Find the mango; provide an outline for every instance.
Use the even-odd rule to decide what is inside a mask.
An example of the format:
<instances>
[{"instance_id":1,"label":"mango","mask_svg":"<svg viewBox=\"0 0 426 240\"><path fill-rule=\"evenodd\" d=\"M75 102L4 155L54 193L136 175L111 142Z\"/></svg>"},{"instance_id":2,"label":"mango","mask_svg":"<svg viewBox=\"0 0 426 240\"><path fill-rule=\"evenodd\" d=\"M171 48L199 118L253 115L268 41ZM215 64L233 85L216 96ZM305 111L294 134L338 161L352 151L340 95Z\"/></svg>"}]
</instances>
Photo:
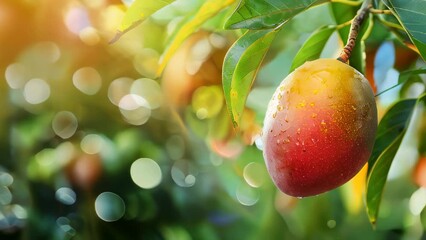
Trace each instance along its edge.
<instances>
[{"instance_id":1,"label":"mango","mask_svg":"<svg viewBox=\"0 0 426 240\"><path fill-rule=\"evenodd\" d=\"M266 113L262 134L264 159L269 173L274 183L283 192L294 197L303 197L317 195L336 188L344 184L357 174L368 160L372 152L377 126L377 110L374 95L368 81L363 75L349 65L334 59L319 59L305 63L290 74L281 82L269 103Z\"/></svg>"}]
</instances>

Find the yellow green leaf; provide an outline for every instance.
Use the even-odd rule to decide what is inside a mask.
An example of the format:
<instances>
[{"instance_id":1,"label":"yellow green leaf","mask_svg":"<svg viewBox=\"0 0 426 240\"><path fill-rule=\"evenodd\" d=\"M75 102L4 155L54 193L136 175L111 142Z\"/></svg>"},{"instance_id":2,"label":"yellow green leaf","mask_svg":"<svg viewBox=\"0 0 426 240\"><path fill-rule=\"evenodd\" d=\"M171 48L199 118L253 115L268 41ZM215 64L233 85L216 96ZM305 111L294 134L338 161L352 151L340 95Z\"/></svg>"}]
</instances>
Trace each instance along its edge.
<instances>
[{"instance_id":1,"label":"yellow green leaf","mask_svg":"<svg viewBox=\"0 0 426 240\"><path fill-rule=\"evenodd\" d=\"M218 13L223 9L231 4L235 2L235 0L207 0L192 18L182 26L171 41L170 45L168 47L165 51L160 62L157 72L157 75L161 75L165 67L171 58L185 39L198 29L202 24Z\"/></svg>"},{"instance_id":2,"label":"yellow green leaf","mask_svg":"<svg viewBox=\"0 0 426 240\"><path fill-rule=\"evenodd\" d=\"M139 0L135 0L130 6L126 12L124 17L119 27L115 36L111 41L112 43L118 40L122 35L135 27L141 23L145 20L150 16L159 10L175 1L173 0L157 0L153 1Z\"/></svg>"}]
</instances>

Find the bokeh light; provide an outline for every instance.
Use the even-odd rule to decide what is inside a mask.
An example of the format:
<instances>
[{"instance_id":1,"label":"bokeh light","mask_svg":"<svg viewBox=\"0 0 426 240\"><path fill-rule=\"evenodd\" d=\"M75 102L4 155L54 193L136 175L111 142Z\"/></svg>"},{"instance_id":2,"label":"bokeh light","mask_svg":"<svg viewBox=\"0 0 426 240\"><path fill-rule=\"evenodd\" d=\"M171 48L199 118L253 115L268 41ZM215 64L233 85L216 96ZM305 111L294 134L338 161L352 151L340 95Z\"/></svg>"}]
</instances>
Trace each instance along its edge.
<instances>
[{"instance_id":1,"label":"bokeh light","mask_svg":"<svg viewBox=\"0 0 426 240\"><path fill-rule=\"evenodd\" d=\"M71 205L75 203L76 201L76 194L71 188L65 187L61 187L55 192L55 196L57 200L63 204L67 205Z\"/></svg>"},{"instance_id":2,"label":"bokeh light","mask_svg":"<svg viewBox=\"0 0 426 240\"><path fill-rule=\"evenodd\" d=\"M95 69L91 67L85 67L78 69L73 75L73 82L74 86L82 92L88 95L93 95L97 93L100 89L102 85L102 79L98 71Z\"/></svg>"},{"instance_id":3,"label":"bokeh light","mask_svg":"<svg viewBox=\"0 0 426 240\"><path fill-rule=\"evenodd\" d=\"M108 97L111 102L112 103L117 106L118 106L121 99L126 95L130 93L131 85L132 87L133 79L131 78L125 77L121 77L112 81L109 86L108 91Z\"/></svg>"},{"instance_id":4,"label":"bokeh light","mask_svg":"<svg viewBox=\"0 0 426 240\"><path fill-rule=\"evenodd\" d=\"M155 81L151 79L146 78L142 78L134 81L131 87L130 92L130 93L138 95L142 97L148 102L151 109L155 109L160 107L162 105L163 101L163 97L161 88L159 84Z\"/></svg>"},{"instance_id":5,"label":"bokeh light","mask_svg":"<svg viewBox=\"0 0 426 240\"><path fill-rule=\"evenodd\" d=\"M0 175L0 185L4 186L8 186L12 185L14 180L13 176L6 172L1 172Z\"/></svg>"},{"instance_id":6,"label":"bokeh light","mask_svg":"<svg viewBox=\"0 0 426 240\"><path fill-rule=\"evenodd\" d=\"M151 115L151 107L146 99L138 95L134 94L128 94L120 99L119 105L120 111L125 120L129 123L133 125L142 125L148 121Z\"/></svg>"},{"instance_id":7,"label":"bokeh light","mask_svg":"<svg viewBox=\"0 0 426 240\"><path fill-rule=\"evenodd\" d=\"M204 86L197 89L194 93L192 97L192 106L193 110L196 114L199 119L211 118L217 116L221 110L224 104L223 100L223 96L222 89L218 86Z\"/></svg>"},{"instance_id":8,"label":"bokeh light","mask_svg":"<svg viewBox=\"0 0 426 240\"><path fill-rule=\"evenodd\" d=\"M114 193L110 192L104 192L97 196L97 197L95 201L95 209L96 213L100 219L107 222L111 222L116 221L123 217L125 213L125 204L122 198L118 195Z\"/></svg>"},{"instance_id":9,"label":"bokeh light","mask_svg":"<svg viewBox=\"0 0 426 240\"><path fill-rule=\"evenodd\" d=\"M416 216L419 215L426 206L426 188L420 188L414 192L411 197L409 201L409 208L412 214Z\"/></svg>"},{"instance_id":10,"label":"bokeh light","mask_svg":"<svg viewBox=\"0 0 426 240\"><path fill-rule=\"evenodd\" d=\"M5 75L6 80L10 88L14 89L18 89L23 88L25 84L29 79L29 71L27 66L21 63L12 63L6 68Z\"/></svg>"},{"instance_id":11,"label":"bokeh light","mask_svg":"<svg viewBox=\"0 0 426 240\"><path fill-rule=\"evenodd\" d=\"M155 78L157 73L155 72L158 68L159 58L160 60L160 54L156 51L153 49L149 48L145 48L141 50L139 54L134 57L133 62L134 68L143 76L145 76L151 78Z\"/></svg>"},{"instance_id":12,"label":"bokeh light","mask_svg":"<svg viewBox=\"0 0 426 240\"><path fill-rule=\"evenodd\" d=\"M251 162L244 167L243 174L245 181L252 187L258 188L259 187L264 183L264 179L267 177L264 171L264 165L255 162Z\"/></svg>"},{"instance_id":13,"label":"bokeh light","mask_svg":"<svg viewBox=\"0 0 426 240\"><path fill-rule=\"evenodd\" d=\"M61 50L58 45L54 42L48 41L44 41L46 42L39 42L35 44L32 48L32 51L33 49L35 55L39 58L38 61L45 63L52 64L56 62L60 59L61 55Z\"/></svg>"},{"instance_id":14,"label":"bokeh light","mask_svg":"<svg viewBox=\"0 0 426 240\"><path fill-rule=\"evenodd\" d=\"M99 43L101 39L99 34L97 30L95 28L91 27L86 27L79 32L79 36L82 42L90 46L93 46Z\"/></svg>"},{"instance_id":15,"label":"bokeh light","mask_svg":"<svg viewBox=\"0 0 426 240\"><path fill-rule=\"evenodd\" d=\"M93 154L100 153L102 149L104 142L103 138L99 135L95 134L87 134L82 140L80 144L81 148L85 153L89 154Z\"/></svg>"},{"instance_id":16,"label":"bokeh light","mask_svg":"<svg viewBox=\"0 0 426 240\"><path fill-rule=\"evenodd\" d=\"M161 183L162 177L162 173L160 167L154 160L147 158L140 158L133 162L130 169L130 174L132 179L134 183L140 187L145 189L149 189L153 188L157 186Z\"/></svg>"},{"instance_id":17,"label":"bokeh light","mask_svg":"<svg viewBox=\"0 0 426 240\"><path fill-rule=\"evenodd\" d=\"M195 166L186 160L177 160L173 165L171 171L171 175L173 180L178 186L183 187L192 187L196 182L196 176L198 175L198 171Z\"/></svg>"},{"instance_id":18,"label":"bokeh light","mask_svg":"<svg viewBox=\"0 0 426 240\"><path fill-rule=\"evenodd\" d=\"M0 186L0 204L5 205L7 205L11 203L12 199L12 194L9 189L8 187L4 186Z\"/></svg>"},{"instance_id":19,"label":"bokeh light","mask_svg":"<svg viewBox=\"0 0 426 240\"><path fill-rule=\"evenodd\" d=\"M84 7L76 6L75 7L71 7L66 14L64 20L67 27L69 31L77 35L81 32L80 31L89 26L90 26L90 21L89 16L87 11Z\"/></svg>"},{"instance_id":20,"label":"bokeh light","mask_svg":"<svg viewBox=\"0 0 426 240\"><path fill-rule=\"evenodd\" d=\"M35 78L30 80L25 84L23 93L26 101L31 104L38 104L42 103L47 100L50 96L51 91L50 88L49 84L44 80L39 78Z\"/></svg>"},{"instance_id":21,"label":"bokeh light","mask_svg":"<svg viewBox=\"0 0 426 240\"><path fill-rule=\"evenodd\" d=\"M64 139L67 139L73 136L77 129L78 125L78 121L76 117L72 112L66 111L62 111L57 113L54 117L52 121L52 128L55 134Z\"/></svg>"},{"instance_id":22,"label":"bokeh light","mask_svg":"<svg viewBox=\"0 0 426 240\"><path fill-rule=\"evenodd\" d=\"M243 205L248 206L252 206L257 203L260 197L260 193L255 189L244 183L240 183L236 191L236 197L239 202Z\"/></svg>"}]
</instances>

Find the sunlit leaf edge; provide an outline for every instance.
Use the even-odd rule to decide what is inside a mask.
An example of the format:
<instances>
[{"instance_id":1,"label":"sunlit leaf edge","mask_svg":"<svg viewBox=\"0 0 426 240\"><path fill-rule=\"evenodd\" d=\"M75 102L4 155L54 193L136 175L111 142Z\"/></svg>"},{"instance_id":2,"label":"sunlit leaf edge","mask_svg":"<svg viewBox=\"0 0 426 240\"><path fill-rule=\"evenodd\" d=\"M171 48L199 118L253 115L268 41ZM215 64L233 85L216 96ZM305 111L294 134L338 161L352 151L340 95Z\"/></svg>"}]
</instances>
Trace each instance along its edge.
<instances>
[{"instance_id":1,"label":"sunlit leaf edge","mask_svg":"<svg viewBox=\"0 0 426 240\"><path fill-rule=\"evenodd\" d=\"M328 25L330 26L324 26L319 28L313 33L309 37L300 48L295 57L290 68L290 72L294 71L298 67L307 61L313 60L317 59L320 55L325 45L330 37L336 29L338 27Z\"/></svg>"},{"instance_id":2,"label":"sunlit leaf edge","mask_svg":"<svg viewBox=\"0 0 426 240\"><path fill-rule=\"evenodd\" d=\"M234 110L232 98L236 98L240 101L245 102L247 97L248 93L244 94L245 98L241 98L237 92L232 91L233 81L235 81L236 71L243 67L241 63L241 59L253 45L261 43L263 39L267 36L272 33L269 45L272 41L279 29L273 30L248 31L239 38L231 47L228 51L226 55L223 63L222 78L222 83L225 99L226 104L233 123L234 127L238 127L239 123L239 119L237 119ZM257 72L263 60L263 56L257 64L257 69L255 69L253 74L252 81L254 81ZM269 46L265 49L264 56L269 49ZM248 74L242 74L246 76Z\"/></svg>"},{"instance_id":3,"label":"sunlit leaf edge","mask_svg":"<svg viewBox=\"0 0 426 240\"><path fill-rule=\"evenodd\" d=\"M149 3L151 4L146 4L146 1L142 0L135 0L129 7L126 12L120 24L114 37L110 41L110 43L114 43L122 36L126 33L140 24L153 14L159 10L165 7L176 0L159 0ZM153 3L156 6L152 6ZM147 7L148 5L153 7Z\"/></svg>"},{"instance_id":4,"label":"sunlit leaf edge","mask_svg":"<svg viewBox=\"0 0 426 240\"><path fill-rule=\"evenodd\" d=\"M406 24L402 21L401 17L395 9L394 5L388 0L382 0L382 1L392 12L392 13L397 20L404 29L411 41L416 47L418 51L418 52L424 61L426 61L426 43L419 40L413 35L409 29L407 29Z\"/></svg>"},{"instance_id":5,"label":"sunlit leaf edge","mask_svg":"<svg viewBox=\"0 0 426 240\"><path fill-rule=\"evenodd\" d=\"M366 189L366 204L367 212L369 219L373 226L376 224L379 211L380 204L387 178L387 176L394 158L398 151L399 147L405 136L406 131L409 127L407 124L402 132L393 141L380 155L377 160L372 167L368 174ZM426 92L419 97L417 99L410 115L406 121L411 124L411 119L416 108L418 104L422 103L423 105L426 100ZM377 176L376 172L378 167L383 167L382 161L386 161L384 160L389 160L384 163L385 171L382 175ZM382 186L377 187L373 187L372 183L376 185L379 184ZM380 177L380 182L376 181L375 177ZM370 194L374 194L373 197L368 197L372 195ZM387 155L389 155L389 159ZM376 189L379 188L379 190Z\"/></svg>"},{"instance_id":6,"label":"sunlit leaf edge","mask_svg":"<svg viewBox=\"0 0 426 240\"><path fill-rule=\"evenodd\" d=\"M285 18L281 17L277 18L279 20L272 22L268 21L267 20L268 24L261 24L259 25L257 21L254 21L254 19L258 19L267 18L268 16L267 14L259 15L253 15L252 18L244 18L239 12L245 6L246 2L245 0L240 0L240 2L226 22L224 28L227 29L244 29L257 30L272 29L281 26L295 16L313 7L329 2L331 0L315 0L310 4L301 8L287 9L289 8L283 9L278 9L278 12L276 7L273 8L273 12L269 14L278 14L283 12L287 12L292 10L299 9L296 13L289 16ZM235 20L237 15L241 16L244 20Z\"/></svg>"},{"instance_id":7,"label":"sunlit leaf edge","mask_svg":"<svg viewBox=\"0 0 426 240\"><path fill-rule=\"evenodd\" d=\"M189 20L184 24L181 27L169 44L162 56L156 72L157 76L160 76L167 64L178 49L181 44L204 23L208 20L213 16L217 14L225 8L234 3L236 0L207 0L195 14L194 17Z\"/></svg>"},{"instance_id":8,"label":"sunlit leaf edge","mask_svg":"<svg viewBox=\"0 0 426 240\"><path fill-rule=\"evenodd\" d=\"M387 175L390 169L392 161L396 154L404 136L405 132L404 130L381 154L376 162L372 168L367 178L366 191L366 203L367 213L370 221L374 226L377 221L377 217L379 210L380 204L387 178ZM377 172L382 169L381 176ZM381 169L377 168L381 167Z\"/></svg>"}]
</instances>

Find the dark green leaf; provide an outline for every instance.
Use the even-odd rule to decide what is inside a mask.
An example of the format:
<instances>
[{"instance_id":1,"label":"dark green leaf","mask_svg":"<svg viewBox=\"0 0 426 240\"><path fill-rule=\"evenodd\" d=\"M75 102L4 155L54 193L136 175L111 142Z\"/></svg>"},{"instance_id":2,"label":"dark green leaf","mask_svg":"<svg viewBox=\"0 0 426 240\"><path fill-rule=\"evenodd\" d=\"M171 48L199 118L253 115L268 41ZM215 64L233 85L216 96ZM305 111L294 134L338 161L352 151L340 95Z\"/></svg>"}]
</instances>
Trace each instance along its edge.
<instances>
[{"instance_id":1,"label":"dark green leaf","mask_svg":"<svg viewBox=\"0 0 426 240\"><path fill-rule=\"evenodd\" d=\"M424 27L426 20L426 11L423 10L426 9L426 0L413 0L409 1L405 0L382 0L387 6L393 12L395 16L401 24L406 30L410 37L413 43L418 49L423 59L426 59L426 31Z\"/></svg>"},{"instance_id":2,"label":"dark green leaf","mask_svg":"<svg viewBox=\"0 0 426 240\"><path fill-rule=\"evenodd\" d=\"M243 28L246 29L266 29L278 27L281 24L286 22L299 13L312 7L330 1L328 0L292 0L288 1L278 0L267 0L263 1L253 0L241 0L236 10L227 21L225 25L226 28L235 29Z\"/></svg>"},{"instance_id":3,"label":"dark green leaf","mask_svg":"<svg viewBox=\"0 0 426 240\"><path fill-rule=\"evenodd\" d=\"M298 67L307 61L315 60L319 57L323 49L329 38L336 28L336 26L324 26L315 31L305 42L299 50L294 59L291 66L290 71L291 72Z\"/></svg>"},{"instance_id":4,"label":"dark green leaf","mask_svg":"<svg viewBox=\"0 0 426 240\"><path fill-rule=\"evenodd\" d=\"M408 81L413 75L426 74L426 69L417 69L415 70L408 70L400 73L399 77L398 82L397 84L375 95L378 96L400 85Z\"/></svg>"},{"instance_id":5,"label":"dark green leaf","mask_svg":"<svg viewBox=\"0 0 426 240\"><path fill-rule=\"evenodd\" d=\"M381 199L383 191L386 181L387 177L392 161L395 156L404 136L404 131L398 135L398 136L384 152L378 158L376 163L371 170L370 174L367 180L366 198L367 212L371 223L374 224L376 223L378 213Z\"/></svg>"},{"instance_id":6,"label":"dark green leaf","mask_svg":"<svg viewBox=\"0 0 426 240\"><path fill-rule=\"evenodd\" d=\"M422 116L421 112L417 112L423 110L426 99L426 93L417 99L418 100L412 99L403 100L394 105L384 116L379 125L374 148L373 153L369 160L369 171L367 181L366 198L367 212L371 223L376 224L381 199L390 167L408 128L408 124L413 116ZM416 110L416 114L412 112Z\"/></svg>"},{"instance_id":7,"label":"dark green leaf","mask_svg":"<svg viewBox=\"0 0 426 240\"><path fill-rule=\"evenodd\" d=\"M379 125L377 130L375 142L372 153L370 157L368 162L369 166L369 172L370 172L377 160L385 149L403 132L406 127L408 121L414 108L416 101L415 99L407 99L398 102L389 109L383 117Z\"/></svg>"},{"instance_id":8,"label":"dark green leaf","mask_svg":"<svg viewBox=\"0 0 426 240\"><path fill-rule=\"evenodd\" d=\"M234 126L238 125L243 112L247 96L254 81L258 70L278 30L262 30L260 31L248 31L239 39L235 42L226 55L224 60L222 78L225 98Z\"/></svg>"}]
</instances>

